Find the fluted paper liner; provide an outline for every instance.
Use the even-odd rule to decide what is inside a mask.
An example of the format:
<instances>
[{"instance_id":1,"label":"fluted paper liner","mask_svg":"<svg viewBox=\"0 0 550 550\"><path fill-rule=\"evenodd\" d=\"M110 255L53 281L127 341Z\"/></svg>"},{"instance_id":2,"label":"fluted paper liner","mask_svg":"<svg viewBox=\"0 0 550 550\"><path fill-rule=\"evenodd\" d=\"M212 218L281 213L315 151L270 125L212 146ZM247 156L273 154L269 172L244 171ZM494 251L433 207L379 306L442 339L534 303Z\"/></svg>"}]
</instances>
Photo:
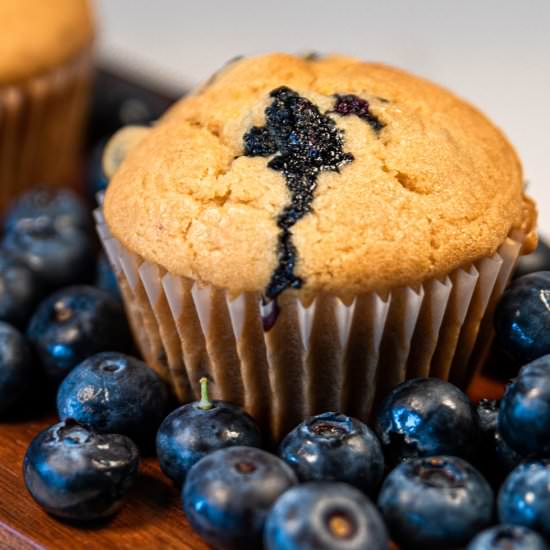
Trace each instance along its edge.
<instances>
[{"instance_id":1,"label":"fluted paper liner","mask_svg":"<svg viewBox=\"0 0 550 550\"><path fill-rule=\"evenodd\" d=\"M53 185L67 185L73 179L81 143L92 74L92 51L86 51L76 58L53 70L19 84L0 87L0 213L12 198L33 185L44 182Z\"/></svg>"},{"instance_id":2,"label":"fluted paper liner","mask_svg":"<svg viewBox=\"0 0 550 550\"><path fill-rule=\"evenodd\" d=\"M320 294L306 307L295 297L283 294L280 298L280 313L272 329L263 330L261 296L251 292L232 297L224 290L175 275L125 249L111 234L99 209L96 216L100 236L119 281L136 339L147 363L172 385L178 398L184 402L198 397L198 380L202 375L211 378L213 396L241 404L278 438L306 416L329 410L336 410L364 419L368 418L374 405L396 385L409 378L432 376L447 379L465 389L488 348L492 336L490 316L511 274L521 249L523 235L517 232L510 235L492 257L484 258L465 268L457 269L441 280L430 280L416 288L397 288L383 296L371 291L345 303L335 296Z\"/></svg>"}]
</instances>

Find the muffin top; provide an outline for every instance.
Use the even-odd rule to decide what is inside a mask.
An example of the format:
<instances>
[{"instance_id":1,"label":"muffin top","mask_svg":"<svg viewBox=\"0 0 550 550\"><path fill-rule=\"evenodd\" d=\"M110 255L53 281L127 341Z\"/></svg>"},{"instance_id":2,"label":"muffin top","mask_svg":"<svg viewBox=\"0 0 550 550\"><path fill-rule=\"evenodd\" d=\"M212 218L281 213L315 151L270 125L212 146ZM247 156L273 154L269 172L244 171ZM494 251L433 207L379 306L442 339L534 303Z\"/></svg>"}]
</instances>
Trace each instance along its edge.
<instances>
[{"instance_id":1,"label":"muffin top","mask_svg":"<svg viewBox=\"0 0 550 550\"><path fill-rule=\"evenodd\" d=\"M231 61L194 94L181 100L149 132L141 132L113 177L106 195L105 214L112 233L134 252L174 273L233 291L259 291L272 298L286 290L307 294L324 291L344 297L373 290L381 292L398 286L415 285L493 253L515 227L528 234L525 249L534 247L536 214L531 201L524 196L522 170L516 154L501 132L476 109L438 86L397 69L340 56L308 57L276 54Z\"/></svg>"},{"instance_id":2,"label":"muffin top","mask_svg":"<svg viewBox=\"0 0 550 550\"><path fill-rule=\"evenodd\" d=\"M91 43L93 36L93 26L91 10L87 0L1 0L0 5L0 21L3 29L0 35L0 85L17 83L47 71L65 62Z\"/></svg>"}]
</instances>

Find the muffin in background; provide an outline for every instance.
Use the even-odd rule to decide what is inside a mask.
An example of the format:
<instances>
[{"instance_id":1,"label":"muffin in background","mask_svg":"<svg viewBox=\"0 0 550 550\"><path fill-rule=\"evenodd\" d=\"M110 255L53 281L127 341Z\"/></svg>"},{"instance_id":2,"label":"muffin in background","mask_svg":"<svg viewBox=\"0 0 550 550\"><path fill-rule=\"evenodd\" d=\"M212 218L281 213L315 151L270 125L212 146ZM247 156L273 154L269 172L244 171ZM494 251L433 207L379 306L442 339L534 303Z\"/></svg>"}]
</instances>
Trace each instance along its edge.
<instances>
[{"instance_id":1,"label":"muffin in background","mask_svg":"<svg viewBox=\"0 0 550 550\"><path fill-rule=\"evenodd\" d=\"M111 179L102 209L97 214L99 232L118 277L135 336L149 365L170 382L181 401L191 400L198 378L209 376L215 397L242 404L278 438L305 417L330 409L367 419L374 405L395 385L412 376L437 376L466 388L491 341L491 314L519 256L536 246L536 210L524 193L521 166L515 152L500 131L477 110L442 88L397 69L340 56L310 59L280 53L233 61L195 93L181 100L151 129L127 129L111 140L104 161Z\"/></svg>"},{"instance_id":2,"label":"muffin in background","mask_svg":"<svg viewBox=\"0 0 550 550\"><path fill-rule=\"evenodd\" d=\"M0 213L11 199L38 181L45 181L52 185L68 184L74 173L82 138L83 123L87 107L92 71L92 51L94 28L90 3L86 0L1 0L0 5L0 21L2 25L2 36L0 40Z\"/></svg>"}]
</instances>

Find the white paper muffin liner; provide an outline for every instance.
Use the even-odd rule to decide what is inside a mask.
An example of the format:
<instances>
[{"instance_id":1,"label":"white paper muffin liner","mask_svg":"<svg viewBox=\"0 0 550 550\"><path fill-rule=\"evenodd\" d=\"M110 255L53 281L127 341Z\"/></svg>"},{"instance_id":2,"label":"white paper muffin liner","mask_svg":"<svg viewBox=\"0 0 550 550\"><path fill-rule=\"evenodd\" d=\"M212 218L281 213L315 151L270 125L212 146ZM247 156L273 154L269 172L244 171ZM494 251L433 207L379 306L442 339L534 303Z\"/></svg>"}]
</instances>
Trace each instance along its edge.
<instances>
[{"instance_id":1,"label":"white paper muffin liner","mask_svg":"<svg viewBox=\"0 0 550 550\"><path fill-rule=\"evenodd\" d=\"M87 109L92 75L92 51L87 50L67 63L48 72L18 84L0 87L0 213L11 199L33 185L40 183L55 185L67 185L75 175L78 154L82 141L83 127Z\"/></svg>"},{"instance_id":2,"label":"white paper muffin liner","mask_svg":"<svg viewBox=\"0 0 550 550\"><path fill-rule=\"evenodd\" d=\"M339 411L367 420L374 405L396 385L408 378L434 376L449 380L465 390L489 347L492 335L492 312L510 277L522 245L522 233L512 233L492 256L478 261L466 268L457 269L441 280L431 280L416 288L397 288L383 296L374 292L358 295L348 304L333 295L319 294L307 308L297 298L283 294L280 298L280 313L273 327L264 332L262 318L265 308L258 293L245 293L232 297L224 290L175 275L127 250L110 232L99 208L96 212L98 232L119 281L136 340L148 364L170 383L179 399L184 403L198 397L198 381L201 376L210 377L213 396L241 404L278 439L306 416L329 410Z\"/></svg>"}]
</instances>

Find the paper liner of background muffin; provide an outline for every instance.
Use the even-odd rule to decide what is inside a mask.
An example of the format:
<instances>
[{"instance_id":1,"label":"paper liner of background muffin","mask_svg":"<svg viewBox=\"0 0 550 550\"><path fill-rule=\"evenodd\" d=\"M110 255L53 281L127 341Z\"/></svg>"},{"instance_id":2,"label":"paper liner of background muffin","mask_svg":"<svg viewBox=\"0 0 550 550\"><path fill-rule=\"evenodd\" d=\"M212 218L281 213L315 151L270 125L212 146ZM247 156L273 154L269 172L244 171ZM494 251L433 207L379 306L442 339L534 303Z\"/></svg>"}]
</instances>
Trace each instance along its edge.
<instances>
[{"instance_id":1,"label":"paper liner of background muffin","mask_svg":"<svg viewBox=\"0 0 550 550\"><path fill-rule=\"evenodd\" d=\"M12 198L31 186L41 183L52 185L66 185L74 175L81 143L90 90L92 74L92 53L90 48L60 67L19 84L0 87L0 213Z\"/></svg>"},{"instance_id":2,"label":"paper liner of background muffin","mask_svg":"<svg viewBox=\"0 0 550 550\"><path fill-rule=\"evenodd\" d=\"M335 296L321 294L307 308L295 297L283 294L280 298L280 314L270 331L263 330L261 294L251 293L230 296L224 290L169 273L125 248L109 231L100 208L95 213L99 235L118 279L132 329L140 349L149 366L171 384L180 402L188 402L198 397L200 376L210 378L213 397L243 405L277 440L306 416L332 410L367 420L376 403L396 385L408 378L433 376L447 379L465 390L487 353L492 337L492 313L516 265L524 237L522 232L511 233L493 256L481 259L467 267L454 270L441 280L431 280L415 288L397 288L383 295L372 292L357 296L347 305Z\"/></svg>"}]
</instances>

